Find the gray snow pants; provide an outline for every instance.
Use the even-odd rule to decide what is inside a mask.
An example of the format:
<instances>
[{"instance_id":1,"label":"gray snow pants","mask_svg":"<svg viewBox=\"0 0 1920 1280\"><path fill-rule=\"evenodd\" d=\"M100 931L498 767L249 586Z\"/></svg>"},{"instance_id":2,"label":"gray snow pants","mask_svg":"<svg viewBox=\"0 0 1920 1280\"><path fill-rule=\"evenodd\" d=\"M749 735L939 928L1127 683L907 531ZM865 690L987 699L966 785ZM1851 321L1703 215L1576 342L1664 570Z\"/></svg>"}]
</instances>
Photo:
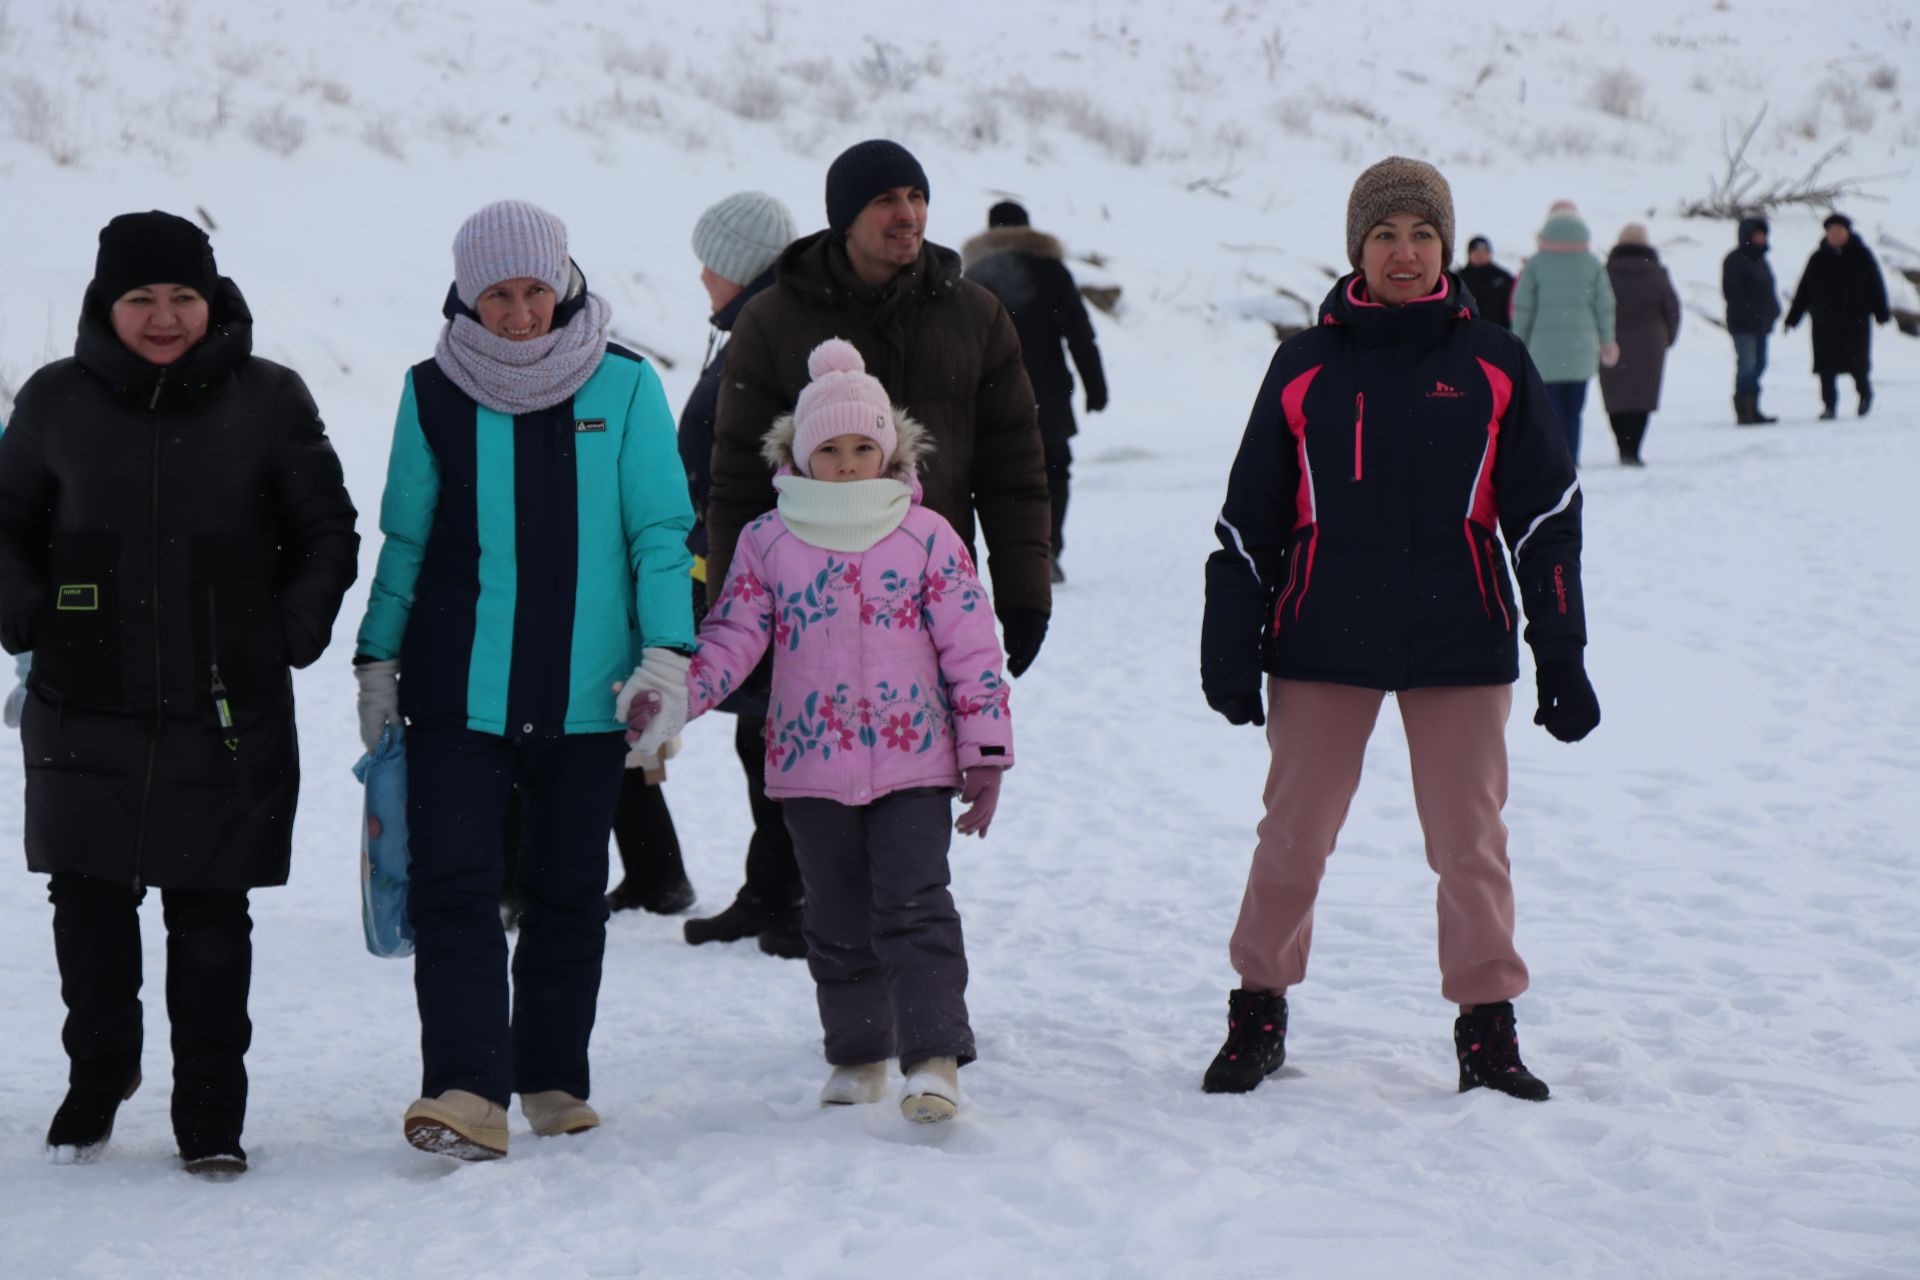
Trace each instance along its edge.
<instances>
[{"instance_id":1,"label":"gray snow pants","mask_svg":"<svg viewBox=\"0 0 1920 1280\"><path fill-rule=\"evenodd\" d=\"M934 1057L952 1056L964 1064L976 1058L964 996L967 974L960 919L950 891L951 790L923 788L892 793L860 808L814 797L783 800L784 817L793 839L804 887L803 925L829 1064L850 1065L899 1058L904 1069Z\"/></svg>"}]
</instances>

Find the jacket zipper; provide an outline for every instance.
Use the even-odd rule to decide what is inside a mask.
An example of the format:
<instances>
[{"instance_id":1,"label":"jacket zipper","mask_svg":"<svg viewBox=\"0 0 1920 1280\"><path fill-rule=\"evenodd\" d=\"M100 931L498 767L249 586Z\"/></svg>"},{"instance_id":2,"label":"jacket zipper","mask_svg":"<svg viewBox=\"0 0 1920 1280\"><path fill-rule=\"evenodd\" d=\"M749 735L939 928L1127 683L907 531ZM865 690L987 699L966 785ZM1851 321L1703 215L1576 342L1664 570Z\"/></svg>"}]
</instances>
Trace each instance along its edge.
<instances>
[{"instance_id":1,"label":"jacket zipper","mask_svg":"<svg viewBox=\"0 0 1920 1280\"><path fill-rule=\"evenodd\" d=\"M1352 480L1356 482L1361 481L1363 473L1364 392L1357 392L1355 398L1354 421L1353 427L1354 449Z\"/></svg>"},{"instance_id":2,"label":"jacket zipper","mask_svg":"<svg viewBox=\"0 0 1920 1280\"><path fill-rule=\"evenodd\" d=\"M1499 604L1505 630L1512 631L1511 618L1505 605L1504 594L1501 589L1502 576L1492 540L1487 538L1483 543L1489 567L1491 584L1495 600Z\"/></svg>"},{"instance_id":3,"label":"jacket zipper","mask_svg":"<svg viewBox=\"0 0 1920 1280\"><path fill-rule=\"evenodd\" d=\"M151 581L150 602L155 683L154 693L155 705L147 752L140 809L140 816L134 851L133 884L136 896L142 889L144 854L158 744L164 716L163 697L163 667L160 628L161 583L160 520L160 497L161 433L156 419L153 425L150 507L150 545ZM148 406L149 412L156 414L165 381L164 371L154 387Z\"/></svg>"},{"instance_id":4,"label":"jacket zipper","mask_svg":"<svg viewBox=\"0 0 1920 1280\"><path fill-rule=\"evenodd\" d=\"M213 585L208 585L207 592L209 621L210 683L209 690L223 735L224 744L230 752L237 751L238 741L227 693L218 664L217 598Z\"/></svg>"}]
</instances>

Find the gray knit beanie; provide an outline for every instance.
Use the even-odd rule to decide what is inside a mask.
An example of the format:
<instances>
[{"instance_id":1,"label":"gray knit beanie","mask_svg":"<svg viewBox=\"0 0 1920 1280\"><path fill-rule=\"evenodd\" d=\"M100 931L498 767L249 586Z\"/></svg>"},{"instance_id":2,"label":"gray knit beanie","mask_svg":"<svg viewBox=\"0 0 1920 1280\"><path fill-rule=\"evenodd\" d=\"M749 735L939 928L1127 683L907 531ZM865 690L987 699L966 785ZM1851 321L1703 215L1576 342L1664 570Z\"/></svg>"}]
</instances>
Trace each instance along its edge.
<instances>
[{"instance_id":1,"label":"gray knit beanie","mask_svg":"<svg viewBox=\"0 0 1920 1280\"><path fill-rule=\"evenodd\" d=\"M559 218L528 202L508 200L486 206L467 219L457 233L453 245L458 297L470 308L488 286L510 279L529 278L547 283L562 298L572 282L566 228Z\"/></svg>"},{"instance_id":2,"label":"gray knit beanie","mask_svg":"<svg viewBox=\"0 0 1920 1280\"><path fill-rule=\"evenodd\" d=\"M729 196L708 208L697 221L692 237L692 248L700 263L723 279L738 285L749 285L773 265L781 252L797 237L793 217L784 204L772 196L757 192L742 192Z\"/></svg>"},{"instance_id":3,"label":"gray knit beanie","mask_svg":"<svg viewBox=\"0 0 1920 1280\"><path fill-rule=\"evenodd\" d=\"M1356 181L1350 195L1347 219L1347 245L1351 264L1359 270L1365 236L1370 229L1396 212L1417 213L1435 227L1441 239L1441 263L1451 263L1454 238L1454 212L1450 188L1445 178L1431 164L1402 157L1388 157L1365 170Z\"/></svg>"}]
</instances>

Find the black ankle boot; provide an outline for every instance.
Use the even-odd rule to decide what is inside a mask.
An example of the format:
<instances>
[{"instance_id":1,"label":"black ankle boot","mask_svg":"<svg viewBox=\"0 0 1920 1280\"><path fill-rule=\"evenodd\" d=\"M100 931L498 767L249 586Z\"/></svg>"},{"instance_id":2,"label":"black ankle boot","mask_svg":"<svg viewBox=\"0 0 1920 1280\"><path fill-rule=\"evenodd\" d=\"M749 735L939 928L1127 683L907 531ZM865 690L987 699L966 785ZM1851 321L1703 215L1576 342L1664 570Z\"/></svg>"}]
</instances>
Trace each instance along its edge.
<instances>
[{"instance_id":1,"label":"black ankle boot","mask_svg":"<svg viewBox=\"0 0 1920 1280\"><path fill-rule=\"evenodd\" d=\"M1483 1086L1524 1100L1543 1101L1549 1097L1549 1087L1530 1072L1520 1058L1511 1001L1473 1006L1455 1020L1454 1038L1460 1067L1459 1092Z\"/></svg>"},{"instance_id":2,"label":"black ankle boot","mask_svg":"<svg viewBox=\"0 0 1920 1280\"><path fill-rule=\"evenodd\" d=\"M134 1094L140 1086L141 1076L136 1068L129 1083L119 1088L78 1085L71 1086L52 1120L45 1143L50 1150L70 1150L73 1160L85 1160L96 1154L108 1142L119 1105Z\"/></svg>"},{"instance_id":3,"label":"black ankle boot","mask_svg":"<svg viewBox=\"0 0 1920 1280\"><path fill-rule=\"evenodd\" d=\"M808 955L808 946L802 928L797 918L791 926L780 926L762 931L757 938L757 946L763 953L780 958L805 960Z\"/></svg>"},{"instance_id":4,"label":"black ankle boot","mask_svg":"<svg viewBox=\"0 0 1920 1280\"><path fill-rule=\"evenodd\" d=\"M693 946L709 942L729 942L756 936L771 929L799 927L800 909L798 905L772 906L743 893L725 910L714 916L688 920L683 927L684 939Z\"/></svg>"},{"instance_id":5,"label":"black ankle boot","mask_svg":"<svg viewBox=\"0 0 1920 1280\"><path fill-rule=\"evenodd\" d=\"M1253 1090L1268 1076L1277 1071L1284 1062L1288 1007L1283 994L1237 989L1229 992L1228 1037L1205 1073L1203 1091L1209 1093L1243 1093Z\"/></svg>"},{"instance_id":6,"label":"black ankle boot","mask_svg":"<svg viewBox=\"0 0 1920 1280\"><path fill-rule=\"evenodd\" d=\"M1873 400L1873 391L1869 388L1862 388L1859 392L1857 416L1865 417L1869 413Z\"/></svg>"},{"instance_id":7,"label":"black ankle boot","mask_svg":"<svg viewBox=\"0 0 1920 1280\"><path fill-rule=\"evenodd\" d=\"M610 910L616 912L638 908L653 914L668 915L678 914L692 906L696 899L695 889L683 875L662 885L637 884L632 878L624 878L617 887L606 896Z\"/></svg>"},{"instance_id":8,"label":"black ankle boot","mask_svg":"<svg viewBox=\"0 0 1920 1280\"><path fill-rule=\"evenodd\" d=\"M247 1156L237 1137L223 1131L204 1131L178 1136L178 1149L184 1170L197 1176L217 1180L231 1179L245 1173L248 1169Z\"/></svg>"}]
</instances>

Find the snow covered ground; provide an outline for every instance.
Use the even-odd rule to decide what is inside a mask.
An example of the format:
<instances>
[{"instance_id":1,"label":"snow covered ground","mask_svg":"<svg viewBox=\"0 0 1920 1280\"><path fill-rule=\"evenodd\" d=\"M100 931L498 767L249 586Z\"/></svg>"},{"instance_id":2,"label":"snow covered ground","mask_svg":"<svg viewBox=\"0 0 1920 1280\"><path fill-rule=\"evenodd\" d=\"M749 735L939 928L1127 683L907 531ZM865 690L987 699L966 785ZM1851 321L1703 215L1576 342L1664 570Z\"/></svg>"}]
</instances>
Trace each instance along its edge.
<instances>
[{"instance_id":1,"label":"snow covered ground","mask_svg":"<svg viewBox=\"0 0 1920 1280\"><path fill-rule=\"evenodd\" d=\"M991 838L956 850L981 1061L964 1074L969 1109L945 1131L911 1130L891 1107L821 1112L816 1020L805 970L743 946L686 948L676 919L615 919L594 1052L603 1130L563 1142L517 1133L507 1162L457 1167L405 1147L398 1117L419 1086L409 966L366 956L357 925L355 742L345 640L298 680L307 778L291 886L257 895L249 1176L226 1187L191 1180L172 1161L159 912L146 910L148 1077L97 1165L48 1167L40 1143L65 1077L43 881L0 875L0 1277L590 1276L595 1277L1459 1275L1913 1277L1920 1258L1920 683L1907 659L1920 624L1911 480L1920 473L1920 343L1880 329L1874 416L1819 424L1804 329L1775 339L1766 432L1731 427L1729 342L1690 308L1640 473L1614 467L1596 389L1586 417L1588 656L1606 719L1589 742L1565 748L1531 725L1531 677L1516 702L1509 826L1532 991L1519 1005L1526 1057L1556 1088L1547 1106L1453 1092L1449 1008L1438 997L1431 896L1396 717L1385 714L1323 895L1313 974L1296 993L1288 1068L1248 1098L1203 1097L1197 1081L1222 1032L1227 946L1258 808L1262 744L1206 711L1196 681L1201 560L1246 410L1292 292L1317 300L1339 259L1346 190L1361 166L1392 151L1433 158L1453 179L1461 236L1486 232L1513 266L1553 198L1577 198L1602 250L1625 220L1647 220L1687 302L1711 314L1731 225L1675 216L1723 166L1720 136L1769 106L1753 154L1765 177L1795 177L1842 139L1828 176L1889 174L1846 205L1884 262L1920 265L1920 33L1901 3L1543 4L1503 0L1467 14L1412 3L1164 6L979 0L965 15L893 8L885 34L853 7L339 0L308 7L0 2L0 157L9 305L0 310L0 391L66 348L99 225L124 208L206 209L222 264L254 305L259 352L299 367L316 391L363 513L375 509L401 372L429 351L459 219L489 198L528 195L561 212L622 336L670 359L669 394L685 395L704 344L704 300L686 238L701 207L743 186L772 190L815 226L825 163L862 136L899 137L931 172L933 239L958 245L1009 192L1126 290L1122 314L1098 319L1114 402L1081 436L1067 570L1047 648L1013 696L1021 753ZM705 910L736 888L747 820L726 721L695 725L668 789ZM1815 209L1776 218L1774 268L1788 289L1819 233ZM18 763L0 762L0 843L19 847ZM362 575L337 632L352 635L377 546L368 516Z\"/></svg>"}]
</instances>

